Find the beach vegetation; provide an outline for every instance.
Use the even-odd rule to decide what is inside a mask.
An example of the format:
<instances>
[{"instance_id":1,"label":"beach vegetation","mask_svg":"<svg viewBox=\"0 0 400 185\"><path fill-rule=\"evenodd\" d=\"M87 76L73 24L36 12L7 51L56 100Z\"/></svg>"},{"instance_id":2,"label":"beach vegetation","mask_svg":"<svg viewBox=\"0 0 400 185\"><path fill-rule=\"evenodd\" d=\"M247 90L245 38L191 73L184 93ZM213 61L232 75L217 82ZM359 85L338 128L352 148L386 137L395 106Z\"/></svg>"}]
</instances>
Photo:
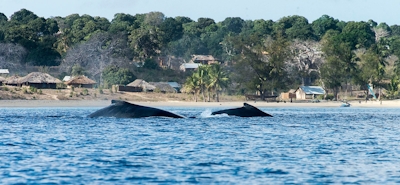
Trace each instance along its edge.
<instances>
[{"instance_id":1,"label":"beach vegetation","mask_svg":"<svg viewBox=\"0 0 400 185\"><path fill-rule=\"evenodd\" d=\"M85 96L89 94L88 91L89 90L85 88L84 90L83 88L83 95L85 95Z\"/></svg>"},{"instance_id":2,"label":"beach vegetation","mask_svg":"<svg viewBox=\"0 0 400 185\"><path fill-rule=\"evenodd\" d=\"M29 92L27 88L23 87L22 90L22 91L24 94L28 94Z\"/></svg>"},{"instance_id":3,"label":"beach vegetation","mask_svg":"<svg viewBox=\"0 0 400 185\"><path fill-rule=\"evenodd\" d=\"M219 22L209 18L201 18L194 20L184 16L168 17L161 12L150 12L133 15L116 12L113 21L97 16L73 14L63 17L58 15L48 18L40 17L30 10L20 9L8 18L0 12L0 65L16 74L24 74L34 70L51 73L57 76L76 75L86 75L97 82L96 87L108 89L114 85L126 85L138 78L151 82L177 82L184 85L183 90L192 96L195 102L200 95L202 101L219 101L220 94L235 95L258 94L262 99L297 88L301 85L319 85L334 95L334 99L339 99L341 93L352 87L369 94L367 84L372 85L384 98L383 91L391 99L397 98L396 82L392 80L400 76L400 27L396 25L389 25L383 22L379 24L372 20L358 21L345 21L324 15L310 23L304 16L295 15L285 16L277 20L245 20L239 17L229 17ZM217 60L218 65L204 61L204 65L193 71L179 71L179 65L190 62L193 55L212 55ZM65 84L59 83L56 88L62 89L66 88ZM36 93L36 89L29 89L31 93ZM112 94L118 90L111 89ZM97 92L103 95L102 89Z\"/></svg>"}]
</instances>

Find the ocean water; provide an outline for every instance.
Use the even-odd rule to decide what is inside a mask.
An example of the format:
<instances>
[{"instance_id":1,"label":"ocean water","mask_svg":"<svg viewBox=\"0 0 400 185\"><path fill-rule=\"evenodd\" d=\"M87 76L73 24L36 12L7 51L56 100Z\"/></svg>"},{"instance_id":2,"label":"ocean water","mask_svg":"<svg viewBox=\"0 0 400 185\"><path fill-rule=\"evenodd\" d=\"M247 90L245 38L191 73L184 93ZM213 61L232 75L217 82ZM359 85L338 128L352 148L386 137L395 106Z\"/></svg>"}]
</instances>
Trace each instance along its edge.
<instances>
[{"instance_id":1,"label":"ocean water","mask_svg":"<svg viewBox=\"0 0 400 185\"><path fill-rule=\"evenodd\" d=\"M195 119L147 118L139 119L89 118L85 117L100 108L86 107L88 108L0 108L0 184L331 184L393 184L400 183L400 109L344 108L261 108L275 117L270 118L244 118L224 116L210 116L211 109L164 107L162 109L183 115L200 117Z\"/></svg>"}]
</instances>

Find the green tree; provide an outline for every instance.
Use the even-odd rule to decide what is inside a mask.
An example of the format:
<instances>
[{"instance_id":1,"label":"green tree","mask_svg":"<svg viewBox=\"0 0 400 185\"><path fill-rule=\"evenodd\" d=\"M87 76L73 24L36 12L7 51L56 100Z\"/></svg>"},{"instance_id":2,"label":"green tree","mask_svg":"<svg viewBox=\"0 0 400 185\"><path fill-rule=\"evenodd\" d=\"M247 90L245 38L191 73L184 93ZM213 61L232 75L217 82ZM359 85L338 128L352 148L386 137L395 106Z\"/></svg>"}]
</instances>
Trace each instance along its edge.
<instances>
[{"instance_id":1,"label":"green tree","mask_svg":"<svg viewBox=\"0 0 400 185\"><path fill-rule=\"evenodd\" d=\"M5 38L5 34L4 33L8 23L8 18L2 13L0 13L0 43L3 42L4 38Z\"/></svg>"},{"instance_id":2,"label":"green tree","mask_svg":"<svg viewBox=\"0 0 400 185\"><path fill-rule=\"evenodd\" d=\"M319 40L321 39L328 30L338 30L338 26L337 25L339 21L327 15L324 15L312 22L311 26L313 30L314 34L317 38Z\"/></svg>"},{"instance_id":3,"label":"green tree","mask_svg":"<svg viewBox=\"0 0 400 185\"><path fill-rule=\"evenodd\" d=\"M201 30L207 30L205 29L210 28L216 24L214 20L210 18L199 18L197 22L197 28Z\"/></svg>"},{"instance_id":4,"label":"green tree","mask_svg":"<svg viewBox=\"0 0 400 185\"><path fill-rule=\"evenodd\" d=\"M195 77L193 78L198 80L197 84L199 85L200 89L200 91L202 95L204 102L206 102L205 94L207 89L208 79L209 81L208 74L208 66L204 65L203 66L199 66L194 74L192 75Z\"/></svg>"},{"instance_id":5,"label":"green tree","mask_svg":"<svg viewBox=\"0 0 400 185\"><path fill-rule=\"evenodd\" d=\"M106 87L110 88L112 84L113 85L125 85L131 82L136 79L136 77L129 69L125 68L121 68L117 66L109 66L105 68L102 73L105 84Z\"/></svg>"},{"instance_id":6,"label":"green tree","mask_svg":"<svg viewBox=\"0 0 400 185\"><path fill-rule=\"evenodd\" d=\"M256 36L250 37L243 38L237 37L233 40L233 44L239 55L236 56L235 74L239 75L238 82L243 84L248 90L254 90L258 91L264 101L266 93L270 92L272 94L277 91L284 89L289 81L285 64L290 57L289 44L283 37L279 36L275 39L270 38L263 40Z\"/></svg>"},{"instance_id":7,"label":"green tree","mask_svg":"<svg viewBox=\"0 0 400 185\"><path fill-rule=\"evenodd\" d=\"M390 26L390 28L392 36L400 36L400 25L394 25Z\"/></svg>"},{"instance_id":8,"label":"green tree","mask_svg":"<svg viewBox=\"0 0 400 185\"><path fill-rule=\"evenodd\" d=\"M239 17L229 17L222 21L221 23L222 29L225 29L227 33L228 32L236 33L237 34L241 32L243 27L245 23L245 21Z\"/></svg>"},{"instance_id":9,"label":"green tree","mask_svg":"<svg viewBox=\"0 0 400 185\"><path fill-rule=\"evenodd\" d=\"M397 98L399 94L400 82L399 78L397 76L391 79L389 85L388 83L387 95L389 99L393 99Z\"/></svg>"},{"instance_id":10,"label":"green tree","mask_svg":"<svg viewBox=\"0 0 400 185\"><path fill-rule=\"evenodd\" d=\"M273 32L273 28L274 22L271 20L265 20L261 19L259 20L255 20L253 23L253 30L252 28L253 33L257 34L261 37L266 37L267 35L271 35Z\"/></svg>"},{"instance_id":11,"label":"green tree","mask_svg":"<svg viewBox=\"0 0 400 185\"><path fill-rule=\"evenodd\" d=\"M166 18L161 24L159 28L161 37L160 40L162 41L162 45L166 46L169 42L177 40L181 38L183 34L183 29L182 24L177 21L173 18Z\"/></svg>"},{"instance_id":12,"label":"green tree","mask_svg":"<svg viewBox=\"0 0 400 185\"><path fill-rule=\"evenodd\" d=\"M192 76L187 77L186 82L185 80L184 86L183 88L184 92L193 94L194 100L196 103L198 100L198 95L201 89L201 87L198 80L196 75L192 75Z\"/></svg>"},{"instance_id":13,"label":"green tree","mask_svg":"<svg viewBox=\"0 0 400 185\"><path fill-rule=\"evenodd\" d=\"M50 19L47 20L43 18L39 17L32 12L25 9L22 9L11 16L9 24L4 34L4 38L6 42L14 43L18 43L28 50L28 54L26 56L24 62L32 65L41 66L54 66L59 65L61 56L57 51L54 45L57 39L54 34L58 31L58 25L54 20Z\"/></svg>"},{"instance_id":14,"label":"green tree","mask_svg":"<svg viewBox=\"0 0 400 185\"><path fill-rule=\"evenodd\" d=\"M17 22L19 24L27 24L32 21L33 21L38 18L38 16L32 12L26 9L22 9L18 11L11 15L10 20L10 22Z\"/></svg>"},{"instance_id":15,"label":"green tree","mask_svg":"<svg viewBox=\"0 0 400 185\"><path fill-rule=\"evenodd\" d=\"M111 22L111 24L109 28L109 32L113 33L124 32L129 32L136 28L134 27L136 19L137 18L129 14L119 13L114 15L114 19Z\"/></svg>"},{"instance_id":16,"label":"green tree","mask_svg":"<svg viewBox=\"0 0 400 185\"><path fill-rule=\"evenodd\" d=\"M343 29L341 34L341 38L342 42L345 42L350 43L351 49L362 48L367 48L371 46L375 41L375 35L371 28L371 27L368 23L364 22L359 22L349 21Z\"/></svg>"},{"instance_id":17,"label":"green tree","mask_svg":"<svg viewBox=\"0 0 400 185\"><path fill-rule=\"evenodd\" d=\"M374 45L361 56L360 59L359 65L361 73L360 74L362 79L370 84L372 84L375 86L380 86L381 88L381 82L384 77L385 73L385 64L386 66L384 59L379 56L379 53L377 53L377 47L378 46Z\"/></svg>"},{"instance_id":18,"label":"green tree","mask_svg":"<svg viewBox=\"0 0 400 185\"><path fill-rule=\"evenodd\" d=\"M72 68L71 75L74 76L85 75L85 71L83 67L78 64L75 64Z\"/></svg>"},{"instance_id":19,"label":"green tree","mask_svg":"<svg viewBox=\"0 0 400 185\"><path fill-rule=\"evenodd\" d=\"M219 95L222 89L227 87L229 82L228 74L226 72L221 66L220 64L211 64L209 68L208 69L208 73L209 77L208 86L209 86L211 90L213 90L216 96L216 101L219 102Z\"/></svg>"},{"instance_id":20,"label":"green tree","mask_svg":"<svg viewBox=\"0 0 400 185\"><path fill-rule=\"evenodd\" d=\"M350 43L342 42L340 39L341 35L337 31L329 30L325 35L322 40L322 50L324 54L326 62L322 64L321 69L321 77L323 84L325 88L333 89L333 93L336 100L338 100L338 94L342 83L348 83L353 76L355 69L354 57L353 53L351 49Z\"/></svg>"},{"instance_id":21,"label":"green tree","mask_svg":"<svg viewBox=\"0 0 400 185\"><path fill-rule=\"evenodd\" d=\"M182 24L193 22L193 20L188 17L180 16L176 17L175 16L175 20L181 24L184 25Z\"/></svg>"},{"instance_id":22,"label":"green tree","mask_svg":"<svg viewBox=\"0 0 400 185\"><path fill-rule=\"evenodd\" d=\"M157 63L154 59L147 59L144 61L143 68L147 69L151 69L155 70L153 69L157 70L160 69L159 65Z\"/></svg>"},{"instance_id":23,"label":"green tree","mask_svg":"<svg viewBox=\"0 0 400 185\"><path fill-rule=\"evenodd\" d=\"M282 34L282 36L288 38L289 40L298 39L303 40L312 39L314 36L310 25L305 17L294 15L295 16L290 16L284 17L278 20L278 22L274 25L275 27L275 33L278 34Z\"/></svg>"}]
</instances>

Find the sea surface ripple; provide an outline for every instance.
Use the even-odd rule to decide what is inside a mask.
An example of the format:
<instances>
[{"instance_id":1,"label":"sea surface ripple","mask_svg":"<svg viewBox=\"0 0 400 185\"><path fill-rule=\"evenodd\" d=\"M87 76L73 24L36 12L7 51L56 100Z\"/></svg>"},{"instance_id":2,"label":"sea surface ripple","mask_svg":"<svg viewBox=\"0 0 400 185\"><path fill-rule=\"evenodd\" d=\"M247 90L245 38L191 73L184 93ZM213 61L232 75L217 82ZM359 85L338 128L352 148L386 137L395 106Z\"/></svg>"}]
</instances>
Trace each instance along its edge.
<instances>
[{"instance_id":1,"label":"sea surface ripple","mask_svg":"<svg viewBox=\"0 0 400 185\"><path fill-rule=\"evenodd\" d=\"M270 118L244 118L225 116L210 116L211 109L178 107L163 107L163 109L186 116L198 116L194 119L148 118L134 119L100 118L85 117L98 109L93 107L85 108L0 108L0 184L331 184L393 184L400 183L400 109L348 108L261 108L275 117Z\"/></svg>"}]
</instances>

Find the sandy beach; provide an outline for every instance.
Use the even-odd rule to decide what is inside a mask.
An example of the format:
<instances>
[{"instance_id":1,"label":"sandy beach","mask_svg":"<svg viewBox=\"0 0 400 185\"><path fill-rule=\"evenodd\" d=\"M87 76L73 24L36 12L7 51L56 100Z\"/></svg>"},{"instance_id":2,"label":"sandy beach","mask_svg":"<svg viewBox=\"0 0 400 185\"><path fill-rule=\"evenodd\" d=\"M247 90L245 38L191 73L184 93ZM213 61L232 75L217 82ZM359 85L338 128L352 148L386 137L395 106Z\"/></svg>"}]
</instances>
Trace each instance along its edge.
<instances>
[{"instance_id":1,"label":"sandy beach","mask_svg":"<svg viewBox=\"0 0 400 185\"><path fill-rule=\"evenodd\" d=\"M0 100L0 107L6 108L19 107L35 108L36 107L103 107L107 106L111 104L111 100ZM159 101L155 102L137 101L128 101L136 104L147 106L160 107L241 107L244 102L198 102L176 101ZM329 102L307 103L288 103L279 102L281 103L273 102L259 102L249 101L245 103L253 105L257 107L340 107L341 102ZM400 108L400 100L393 100L391 101L384 101L380 102L376 101L367 101L369 102L361 101L350 101L352 107L377 108Z\"/></svg>"}]
</instances>

